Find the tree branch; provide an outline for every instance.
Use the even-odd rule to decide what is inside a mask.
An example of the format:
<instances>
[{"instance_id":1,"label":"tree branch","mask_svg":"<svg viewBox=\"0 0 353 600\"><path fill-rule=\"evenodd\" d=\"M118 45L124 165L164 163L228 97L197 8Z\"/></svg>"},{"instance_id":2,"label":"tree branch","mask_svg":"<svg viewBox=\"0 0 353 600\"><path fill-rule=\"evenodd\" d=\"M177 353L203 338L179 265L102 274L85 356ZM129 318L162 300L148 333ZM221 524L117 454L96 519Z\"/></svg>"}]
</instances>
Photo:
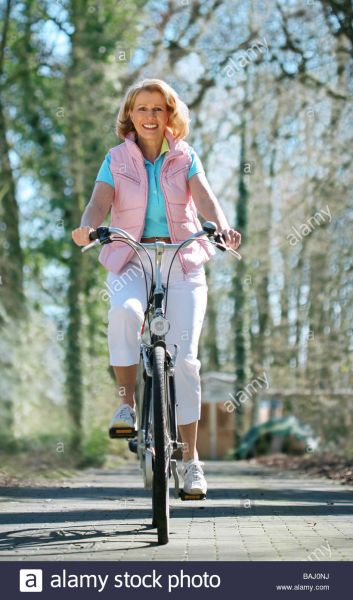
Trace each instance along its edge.
<instances>
[{"instance_id":1,"label":"tree branch","mask_svg":"<svg viewBox=\"0 0 353 600\"><path fill-rule=\"evenodd\" d=\"M1 39L0 50L0 78L3 73L4 63L4 54L6 45L9 23L11 7L12 0L7 0L4 17L3 27Z\"/></svg>"}]
</instances>

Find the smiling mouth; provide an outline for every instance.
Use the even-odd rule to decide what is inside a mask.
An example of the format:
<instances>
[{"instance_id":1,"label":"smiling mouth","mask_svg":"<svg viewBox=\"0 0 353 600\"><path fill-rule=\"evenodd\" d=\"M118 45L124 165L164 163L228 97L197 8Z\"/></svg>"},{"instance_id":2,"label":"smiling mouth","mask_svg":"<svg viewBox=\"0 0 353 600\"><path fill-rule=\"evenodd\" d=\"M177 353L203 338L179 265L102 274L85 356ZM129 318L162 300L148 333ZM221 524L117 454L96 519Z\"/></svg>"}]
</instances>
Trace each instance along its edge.
<instances>
[{"instance_id":1,"label":"smiling mouth","mask_svg":"<svg viewBox=\"0 0 353 600\"><path fill-rule=\"evenodd\" d=\"M158 125L154 124L143 124L142 127L149 130L153 130L158 128Z\"/></svg>"}]
</instances>

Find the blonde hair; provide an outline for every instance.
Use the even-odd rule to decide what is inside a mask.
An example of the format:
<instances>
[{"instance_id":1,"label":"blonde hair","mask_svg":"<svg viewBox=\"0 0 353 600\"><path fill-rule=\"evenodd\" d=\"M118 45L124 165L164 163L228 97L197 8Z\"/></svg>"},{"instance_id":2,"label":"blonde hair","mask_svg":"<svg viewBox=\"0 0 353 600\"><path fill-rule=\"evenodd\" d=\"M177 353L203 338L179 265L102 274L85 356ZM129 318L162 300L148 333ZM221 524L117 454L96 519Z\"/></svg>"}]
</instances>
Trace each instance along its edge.
<instances>
[{"instance_id":1,"label":"blonde hair","mask_svg":"<svg viewBox=\"0 0 353 600\"><path fill-rule=\"evenodd\" d=\"M134 126L131 120L130 115L134 105L137 94L142 91L147 91L151 92L158 91L164 96L169 114L168 127L172 133L175 139L183 139L189 134L189 111L185 103L179 97L176 91L164 81L159 79L144 79L131 86L126 93L119 111L116 124L116 132L119 137L124 139L128 133L135 130Z\"/></svg>"}]
</instances>

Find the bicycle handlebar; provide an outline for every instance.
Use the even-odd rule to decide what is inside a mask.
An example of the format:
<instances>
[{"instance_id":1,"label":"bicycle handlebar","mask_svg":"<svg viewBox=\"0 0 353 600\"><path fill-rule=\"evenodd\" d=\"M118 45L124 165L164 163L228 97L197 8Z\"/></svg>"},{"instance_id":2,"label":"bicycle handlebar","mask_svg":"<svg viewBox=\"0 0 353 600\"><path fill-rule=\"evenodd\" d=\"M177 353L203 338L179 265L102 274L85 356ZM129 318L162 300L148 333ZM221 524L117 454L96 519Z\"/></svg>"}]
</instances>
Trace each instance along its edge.
<instances>
[{"instance_id":1,"label":"bicycle handlebar","mask_svg":"<svg viewBox=\"0 0 353 600\"><path fill-rule=\"evenodd\" d=\"M182 246L186 247L199 238L203 237L207 237L209 242L222 251L226 251L229 252L239 260L241 260L241 255L235 250L226 246L222 234L218 232L215 223L207 221L203 223L201 230L192 235L184 241L179 243L164 243L165 249L177 249ZM125 230L115 227L99 227L95 230L89 233L89 238L93 241L81 249L81 252L85 252L93 247L97 245L102 245L116 241L123 241L121 238L125 239L131 243L147 248L155 247L155 243L146 243L138 242L129 234ZM120 239L115 241L112 237L113 234L117 234Z\"/></svg>"}]
</instances>

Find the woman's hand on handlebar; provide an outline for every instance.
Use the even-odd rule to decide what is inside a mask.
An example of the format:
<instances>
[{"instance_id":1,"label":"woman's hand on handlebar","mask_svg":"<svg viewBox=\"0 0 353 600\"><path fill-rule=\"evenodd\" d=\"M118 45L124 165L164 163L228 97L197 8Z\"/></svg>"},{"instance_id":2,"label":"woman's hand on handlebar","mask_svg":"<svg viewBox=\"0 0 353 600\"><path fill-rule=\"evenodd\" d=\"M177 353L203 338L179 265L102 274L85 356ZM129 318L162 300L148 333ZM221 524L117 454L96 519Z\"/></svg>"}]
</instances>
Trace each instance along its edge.
<instances>
[{"instance_id":1,"label":"woman's hand on handlebar","mask_svg":"<svg viewBox=\"0 0 353 600\"><path fill-rule=\"evenodd\" d=\"M88 245L91 241L89 237L89 234L95 230L92 227L88 226L83 226L85 227L80 227L73 230L72 233L72 238L76 245L80 246L84 246Z\"/></svg>"},{"instance_id":2,"label":"woman's hand on handlebar","mask_svg":"<svg viewBox=\"0 0 353 600\"><path fill-rule=\"evenodd\" d=\"M241 242L241 234L237 231L231 228L226 228L221 231L222 236L227 247L231 248L235 250L240 246Z\"/></svg>"}]
</instances>

